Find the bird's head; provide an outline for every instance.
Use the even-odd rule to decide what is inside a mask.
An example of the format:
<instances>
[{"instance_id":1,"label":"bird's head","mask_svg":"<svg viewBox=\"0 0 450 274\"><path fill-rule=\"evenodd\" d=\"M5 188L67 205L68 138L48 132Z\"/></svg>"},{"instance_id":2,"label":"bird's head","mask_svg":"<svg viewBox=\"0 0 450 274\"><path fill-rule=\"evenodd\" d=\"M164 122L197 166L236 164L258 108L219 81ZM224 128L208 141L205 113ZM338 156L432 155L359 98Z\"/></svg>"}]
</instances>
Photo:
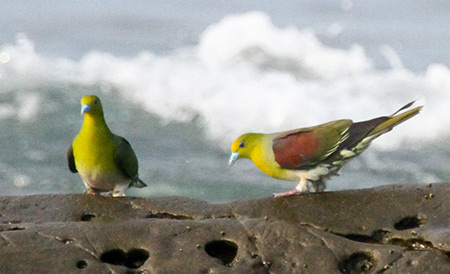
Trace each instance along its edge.
<instances>
[{"instance_id":1,"label":"bird's head","mask_svg":"<svg viewBox=\"0 0 450 274\"><path fill-rule=\"evenodd\" d=\"M103 114L102 105L100 100L97 96L93 95L86 95L88 96L84 96L81 100L81 114L89 114L93 116L103 116Z\"/></svg>"},{"instance_id":2,"label":"bird's head","mask_svg":"<svg viewBox=\"0 0 450 274\"><path fill-rule=\"evenodd\" d=\"M251 158L251 155L253 151L257 145L260 134L252 133L248 133L243 135L242 135L233 142L231 147L231 151L232 153L229 160L229 165L232 166L238 159L243 158Z\"/></svg>"}]
</instances>

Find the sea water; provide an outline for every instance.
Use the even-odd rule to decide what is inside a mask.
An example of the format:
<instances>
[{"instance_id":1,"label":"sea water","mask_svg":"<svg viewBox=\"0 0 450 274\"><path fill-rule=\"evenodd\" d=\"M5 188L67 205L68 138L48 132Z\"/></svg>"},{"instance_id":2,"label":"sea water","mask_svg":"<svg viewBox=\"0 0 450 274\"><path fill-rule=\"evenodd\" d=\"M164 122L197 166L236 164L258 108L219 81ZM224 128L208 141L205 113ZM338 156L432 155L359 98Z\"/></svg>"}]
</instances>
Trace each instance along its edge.
<instances>
[{"instance_id":1,"label":"sea water","mask_svg":"<svg viewBox=\"0 0 450 274\"><path fill-rule=\"evenodd\" d=\"M102 1L98 0L87 3L53 1L23 5L14 0L1 3L0 34L0 195L25 195L43 193L81 193L85 189L78 175L69 172L66 161L66 151L82 125L79 100L85 94L96 94L102 99L106 121L113 132L128 139L139 158L141 178L148 184L147 188L130 190L128 194L145 197L182 195L215 203L262 197L294 188L296 183L272 179L261 172L248 160L240 160L231 169L228 165L231 142L244 132L275 132L314 125L336 119L349 118L358 121L390 114L413 99L426 106L420 114L377 139L368 150L342 168L341 175L328 181L328 190L357 189L389 184L410 184L449 181L450 89L449 4L436 1L329 1Z\"/></svg>"}]
</instances>

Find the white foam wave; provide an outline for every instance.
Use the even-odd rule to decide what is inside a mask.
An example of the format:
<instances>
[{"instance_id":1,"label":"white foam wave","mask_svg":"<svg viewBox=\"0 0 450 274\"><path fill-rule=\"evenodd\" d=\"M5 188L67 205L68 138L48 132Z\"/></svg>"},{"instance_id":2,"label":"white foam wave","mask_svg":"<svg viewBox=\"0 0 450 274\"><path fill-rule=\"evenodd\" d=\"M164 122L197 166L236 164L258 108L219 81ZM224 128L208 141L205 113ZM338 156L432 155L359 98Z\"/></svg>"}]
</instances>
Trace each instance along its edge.
<instances>
[{"instance_id":1,"label":"white foam wave","mask_svg":"<svg viewBox=\"0 0 450 274\"><path fill-rule=\"evenodd\" d=\"M211 26L204 32L200 40L200 44L198 48L199 56L205 63L217 65L253 64L257 67L289 72L295 76L307 79L314 78L319 78L326 81L332 81L338 78L361 73L372 68L372 63L366 56L361 46L355 45L348 50L344 50L328 47L321 43L311 30L299 30L293 26L282 29L275 27L267 15L260 12L252 12L242 15L228 16L219 23Z\"/></svg>"},{"instance_id":2,"label":"white foam wave","mask_svg":"<svg viewBox=\"0 0 450 274\"><path fill-rule=\"evenodd\" d=\"M0 50L0 54L1 58L0 63L0 78L2 81L2 86L5 88L34 88L39 85L53 81L60 81L65 79L65 75L69 75L76 65L73 61L65 58L48 58L40 55L35 52L34 43L27 38L25 34L19 33L16 38L16 45L4 45Z\"/></svg>"},{"instance_id":3,"label":"white foam wave","mask_svg":"<svg viewBox=\"0 0 450 274\"><path fill-rule=\"evenodd\" d=\"M253 12L239 15L229 16L205 30L198 45L165 55L144 52L132 58L118 57L104 52L90 52L78 61L61 58L47 58L36 53L32 42L23 36L19 37L16 45L8 45L1 48L0 79L3 85L40 85L50 82L67 82L85 85L100 85L114 87L122 93L123 97L162 117L166 121L188 122L200 118L209 136L218 141L225 147L240 134L250 131L272 132L316 124L335 119L348 118L359 120L390 114L407 102L419 98L426 106L422 114L398 128L382 142L375 142L376 147L388 149L416 141L432 141L443 136L450 136L450 117L447 110L450 103L450 69L443 65L432 63L424 73L415 73L405 68L392 48L385 46L381 50L390 61L392 68L381 70L376 68L359 44L346 49L333 48L322 44L311 30L299 30L295 27L279 28L273 25L268 16L260 12ZM2 114L8 116L10 112L7 107Z\"/></svg>"}]
</instances>

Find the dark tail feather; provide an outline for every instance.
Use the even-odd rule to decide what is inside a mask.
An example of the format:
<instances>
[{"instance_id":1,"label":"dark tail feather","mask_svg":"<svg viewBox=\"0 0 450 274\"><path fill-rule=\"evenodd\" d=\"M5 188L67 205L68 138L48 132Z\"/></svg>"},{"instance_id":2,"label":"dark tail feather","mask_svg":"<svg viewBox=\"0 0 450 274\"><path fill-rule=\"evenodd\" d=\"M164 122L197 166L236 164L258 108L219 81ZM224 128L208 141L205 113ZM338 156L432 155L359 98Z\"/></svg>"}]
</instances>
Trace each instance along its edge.
<instances>
[{"instance_id":1,"label":"dark tail feather","mask_svg":"<svg viewBox=\"0 0 450 274\"><path fill-rule=\"evenodd\" d=\"M137 180L133 180L130 184L129 187L143 188L148 186L142 181L142 180L138 178Z\"/></svg>"},{"instance_id":2,"label":"dark tail feather","mask_svg":"<svg viewBox=\"0 0 450 274\"><path fill-rule=\"evenodd\" d=\"M413 105L415 101L412 101L404 106L388 117L389 119L375 127L368 135L368 136L375 135L383 134L383 133L387 132L397 125L409 119L418 114L423 107L424 106L419 106L415 108L400 114L397 114L400 112L408 108Z\"/></svg>"},{"instance_id":3,"label":"dark tail feather","mask_svg":"<svg viewBox=\"0 0 450 274\"><path fill-rule=\"evenodd\" d=\"M415 102L415 101L416 100L412 101L402 107L391 115L389 117L391 118L395 116L395 115L403 110L404 110L412 106ZM419 106L422 107L424 106Z\"/></svg>"}]
</instances>

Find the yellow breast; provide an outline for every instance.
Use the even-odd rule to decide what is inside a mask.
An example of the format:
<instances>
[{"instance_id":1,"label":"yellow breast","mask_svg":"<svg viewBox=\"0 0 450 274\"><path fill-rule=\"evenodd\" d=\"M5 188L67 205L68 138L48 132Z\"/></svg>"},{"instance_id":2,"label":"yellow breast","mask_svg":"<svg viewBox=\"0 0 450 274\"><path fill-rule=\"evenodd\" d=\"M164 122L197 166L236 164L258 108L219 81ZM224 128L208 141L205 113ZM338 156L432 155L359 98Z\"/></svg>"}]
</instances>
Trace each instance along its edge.
<instances>
[{"instance_id":1,"label":"yellow breast","mask_svg":"<svg viewBox=\"0 0 450 274\"><path fill-rule=\"evenodd\" d=\"M279 164L275 160L275 156L273 152L272 145L273 145L272 140L273 139L271 135L265 135L258 143L260 144L254 147L250 157L253 162L261 171L270 176L277 179L292 181L295 181L299 179L298 173L292 170L282 169Z\"/></svg>"},{"instance_id":2,"label":"yellow breast","mask_svg":"<svg viewBox=\"0 0 450 274\"><path fill-rule=\"evenodd\" d=\"M95 173L100 172L113 173L117 171L114 161L114 153L116 145L112 134L106 126L97 125L87 122L83 126L79 134L75 139L73 143L73 151L76 167L80 174L87 173Z\"/></svg>"}]
</instances>

